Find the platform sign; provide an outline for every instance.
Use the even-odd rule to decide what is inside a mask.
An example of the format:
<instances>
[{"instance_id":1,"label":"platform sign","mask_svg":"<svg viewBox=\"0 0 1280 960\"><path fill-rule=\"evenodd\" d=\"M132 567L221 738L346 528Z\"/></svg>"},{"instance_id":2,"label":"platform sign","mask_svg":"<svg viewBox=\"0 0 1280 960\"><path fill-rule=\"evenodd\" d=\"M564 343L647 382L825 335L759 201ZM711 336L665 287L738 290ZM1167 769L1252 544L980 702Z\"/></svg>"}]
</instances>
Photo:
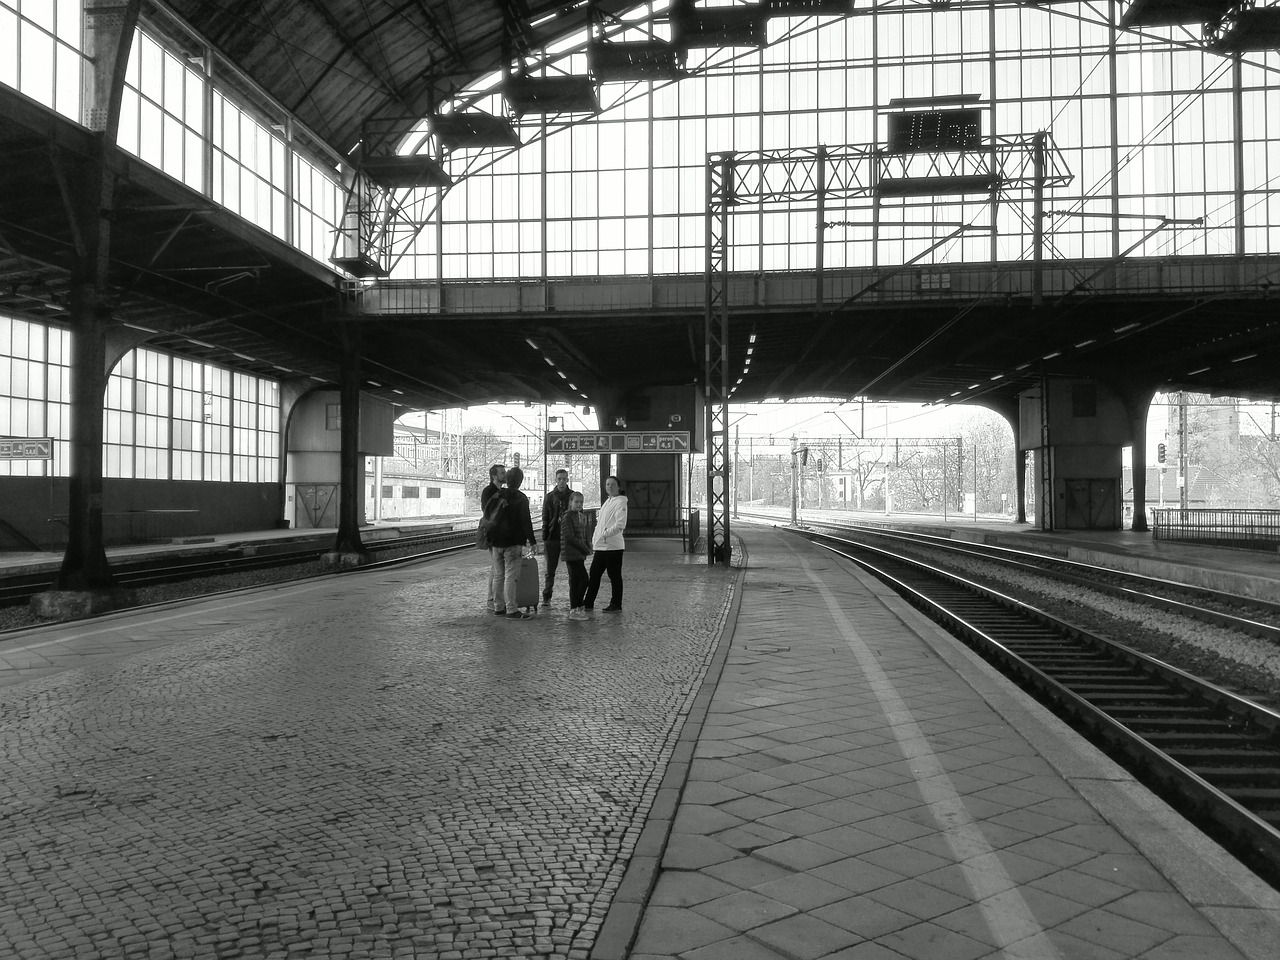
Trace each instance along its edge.
<instances>
[{"instance_id":1,"label":"platform sign","mask_svg":"<svg viewBox=\"0 0 1280 960\"><path fill-rule=\"evenodd\" d=\"M0 461L7 460L51 460L53 456L53 439L45 436L40 438L0 438Z\"/></svg>"},{"instance_id":2,"label":"platform sign","mask_svg":"<svg viewBox=\"0 0 1280 960\"><path fill-rule=\"evenodd\" d=\"M686 431L612 431L578 432L565 431L546 433L545 452L549 454L673 453L690 453L690 433Z\"/></svg>"}]
</instances>

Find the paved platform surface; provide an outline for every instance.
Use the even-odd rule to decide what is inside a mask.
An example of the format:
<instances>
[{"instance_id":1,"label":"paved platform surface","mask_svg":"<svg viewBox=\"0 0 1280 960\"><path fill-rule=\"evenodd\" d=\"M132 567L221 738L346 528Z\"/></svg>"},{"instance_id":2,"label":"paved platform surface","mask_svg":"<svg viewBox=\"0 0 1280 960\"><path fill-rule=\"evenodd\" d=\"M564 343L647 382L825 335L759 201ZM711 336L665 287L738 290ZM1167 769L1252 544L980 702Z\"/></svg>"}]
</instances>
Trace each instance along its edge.
<instances>
[{"instance_id":1,"label":"paved platform surface","mask_svg":"<svg viewBox=\"0 0 1280 960\"><path fill-rule=\"evenodd\" d=\"M332 577L0 637L0 957L345 957L809 960L819 958L1257 958L1280 954L1280 896L903 603L797 537L744 524L746 569L725 572L660 541L629 542L625 612L569 622L563 594L533 621L513 622L484 613L484 561L471 550L443 563Z\"/></svg>"},{"instance_id":2,"label":"paved platform surface","mask_svg":"<svg viewBox=\"0 0 1280 960\"><path fill-rule=\"evenodd\" d=\"M1118 768L882 586L831 555L784 533L739 525L749 552L739 616L699 737L652 896L647 903L630 958L700 960L971 960L985 958L1112 960L1116 958L1273 958L1280 954L1280 897Z\"/></svg>"}]
</instances>

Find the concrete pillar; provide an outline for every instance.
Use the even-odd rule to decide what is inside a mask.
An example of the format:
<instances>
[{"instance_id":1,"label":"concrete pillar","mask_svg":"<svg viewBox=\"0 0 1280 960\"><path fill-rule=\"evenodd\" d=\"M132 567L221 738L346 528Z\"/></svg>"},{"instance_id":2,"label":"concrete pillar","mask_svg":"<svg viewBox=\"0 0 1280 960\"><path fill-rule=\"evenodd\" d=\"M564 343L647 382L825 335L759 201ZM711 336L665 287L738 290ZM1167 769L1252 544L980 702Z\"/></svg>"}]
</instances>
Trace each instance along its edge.
<instances>
[{"instance_id":1,"label":"concrete pillar","mask_svg":"<svg viewBox=\"0 0 1280 960\"><path fill-rule=\"evenodd\" d=\"M1040 492L1035 510L1042 529L1120 529L1122 525L1122 448L1131 441L1131 421L1124 401L1101 382L1076 378L1045 379L1041 389L1029 391L1020 397L1019 447L1034 449L1037 457L1050 458L1039 463L1038 475L1052 477L1051 488ZM1047 422L1048 448L1041 442Z\"/></svg>"},{"instance_id":2,"label":"concrete pillar","mask_svg":"<svg viewBox=\"0 0 1280 960\"><path fill-rule=\"evenodd\" d=\"M296 523L295 506L290 495L289 458L289 437L293 422L293 415L302 399L315 388L315 381L302 377L291 377L280 381L280 404L279 421L281 425L277 454L279 461L278 503L279 507L277 524L282 530Z\"/></svg>"},{"instance_id":3,"label":"concrete pillar","mask_svg":"<svg viewBox=\"0 0 1280 960\"><path fill-rule=\"evenodd\" d=\"M1150 405L1156 391L1154 387L1142 386L1134 386L1117 391L1123 400L1130 421L1131 473L1133 487L1133 515L1131 529L1136 532L1148 532L1146 493L1146 442L1147 422Z\"/></svg>"},{"instance_id":4,"label":"concrete pillar","mask_svg":"<svg viewBox=\"0 0 1280 960\"><path fill-rule=\"evenodd\" d=\"M1014 466L1016 509L1016 523L1026 523L1026 451L1022 444L1019 420L1019 402L1017 398L999 399L985 405L1004 418L1011 428L1014 439Z\"/></svg>"},{"instance_id":5,"label":"concrete pillar","mask_svg":"<svg viewBox=\"0 0 1280 960\"><path fill-rule=\"evenodd\" d=\"M1027 451L1016 443L1015 466L1016 497L1017 499L1016 522L1026 524L1026 473Z\"/></svg>"}]
</instances>

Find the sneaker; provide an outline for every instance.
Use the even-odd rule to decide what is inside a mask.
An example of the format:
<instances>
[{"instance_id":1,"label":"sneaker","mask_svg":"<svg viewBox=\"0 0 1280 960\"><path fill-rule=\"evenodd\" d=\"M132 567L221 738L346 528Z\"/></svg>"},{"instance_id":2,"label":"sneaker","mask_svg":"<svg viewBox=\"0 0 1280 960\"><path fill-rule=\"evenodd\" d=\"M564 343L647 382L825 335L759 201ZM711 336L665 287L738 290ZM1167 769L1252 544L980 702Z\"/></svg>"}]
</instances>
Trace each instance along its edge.
<instances>
[{"instance_id":1,"label":"sneaker","mask_svg":"<svg viewBox=\"0 0 1280 960\"><path fill-rule=\"evenodd\" d=\"M545 592L542 597L542 606L549 606L551 602L551 594Z\"/></svg>"},{"instance_id":2,"label":"sneaker","mask_svg":"<svg viewBox=\"0 0 1280 960\"><path fill-rule=\"evenodd\" d=\"M622 610L622 606L618 604L611 603L603 609L606 612L619 612Z\"/></svg>"},{"instance_id":3,"label":"sneaker","mask_svg":"<svg viewBox=\"0 0 1280 960\"><path fill-rule=\"evenodd\" d=\"M575 608L570 611L568 616L570 620L584 621L590 619L584 608Z\"/></svg>"},{"instance_id":4,"label":"sneaker","mask_svg":"<svg viewBox=\"0 0 1280 960\"><path fill-rule=\"evenodd\" d=\"M491 612L496 615L502 616L506 615L506 609L495 609Z\"/></svg>"},{"instance_id":5,"label":"sneaker","mask_svg":"<svg viewBox=\"0 0 1280 960\"><path fill-rule=\"evenodd\" d=\"M594 604L585 604L581 609L585 611L594 611Z\"/></svg>"},{"instance_id":6,"label":"sneaker","mask_svg":"<svg viewBox=\"0 0 1280 960\"><path fill-rule=\"evenodd\" d=\"M532 619L532 615L524 611L517 610L506 614L507 618L519 620L527 620Z\"/></svg>"}]
</instances>

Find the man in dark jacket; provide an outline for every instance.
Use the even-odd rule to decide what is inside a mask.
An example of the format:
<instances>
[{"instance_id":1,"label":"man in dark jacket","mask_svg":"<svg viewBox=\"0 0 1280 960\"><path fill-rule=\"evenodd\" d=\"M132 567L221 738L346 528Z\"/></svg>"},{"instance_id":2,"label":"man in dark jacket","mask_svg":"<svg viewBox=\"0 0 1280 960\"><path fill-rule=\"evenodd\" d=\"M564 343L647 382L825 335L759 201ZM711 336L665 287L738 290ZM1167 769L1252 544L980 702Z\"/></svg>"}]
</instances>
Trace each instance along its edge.
<instances>
[{"instance_id":1,"label":"man in dark jacket","mask_svg":"<svg viewBox=\"0 0 1280 960\"><path fill-rule=\"evenodd\" d=\"M542 507L542 532L546 567L545 582L542 595L543 605L549 604L552 596L555 577L561 551L561 523L563 515L568 512L571 498L575 493L568 487L568 471L562 468L555 471L555 486L545 495Z\"/></svg>"},{"instance_id":2,"label":"man in dark jacket","mask_svg":"<svg viewBox=\"0 0 1280 960\"><path fill-rule=\"evenodd\" d=\"M502 464L493 464L489 470L490 482L482 491L480 497L481 513L483 515L491 497L500 490L505 482L507 467ZM501 604L501 584L493 578L493 567L491 562L488 596L489 610L496 610Z\"/></svg>"},{"instance_id":3,"label":"man in dark jacket","mask_svg":"<svg viewBox=\"0 0 1280 960\"><path fill-rule=\"evenodd\" d=\"M521 570L522 555L526 546L535 547L536 543L528 498L519 488L523 480L523 472L518 466L506 471L506 488L491 495L504 501L498 512L501 516L491 537L492 579L495 584L495 614L503 614L513 619L530 619L530 615L520 610L517 604L517 586Z\"/></svg>"}]
</instances>

